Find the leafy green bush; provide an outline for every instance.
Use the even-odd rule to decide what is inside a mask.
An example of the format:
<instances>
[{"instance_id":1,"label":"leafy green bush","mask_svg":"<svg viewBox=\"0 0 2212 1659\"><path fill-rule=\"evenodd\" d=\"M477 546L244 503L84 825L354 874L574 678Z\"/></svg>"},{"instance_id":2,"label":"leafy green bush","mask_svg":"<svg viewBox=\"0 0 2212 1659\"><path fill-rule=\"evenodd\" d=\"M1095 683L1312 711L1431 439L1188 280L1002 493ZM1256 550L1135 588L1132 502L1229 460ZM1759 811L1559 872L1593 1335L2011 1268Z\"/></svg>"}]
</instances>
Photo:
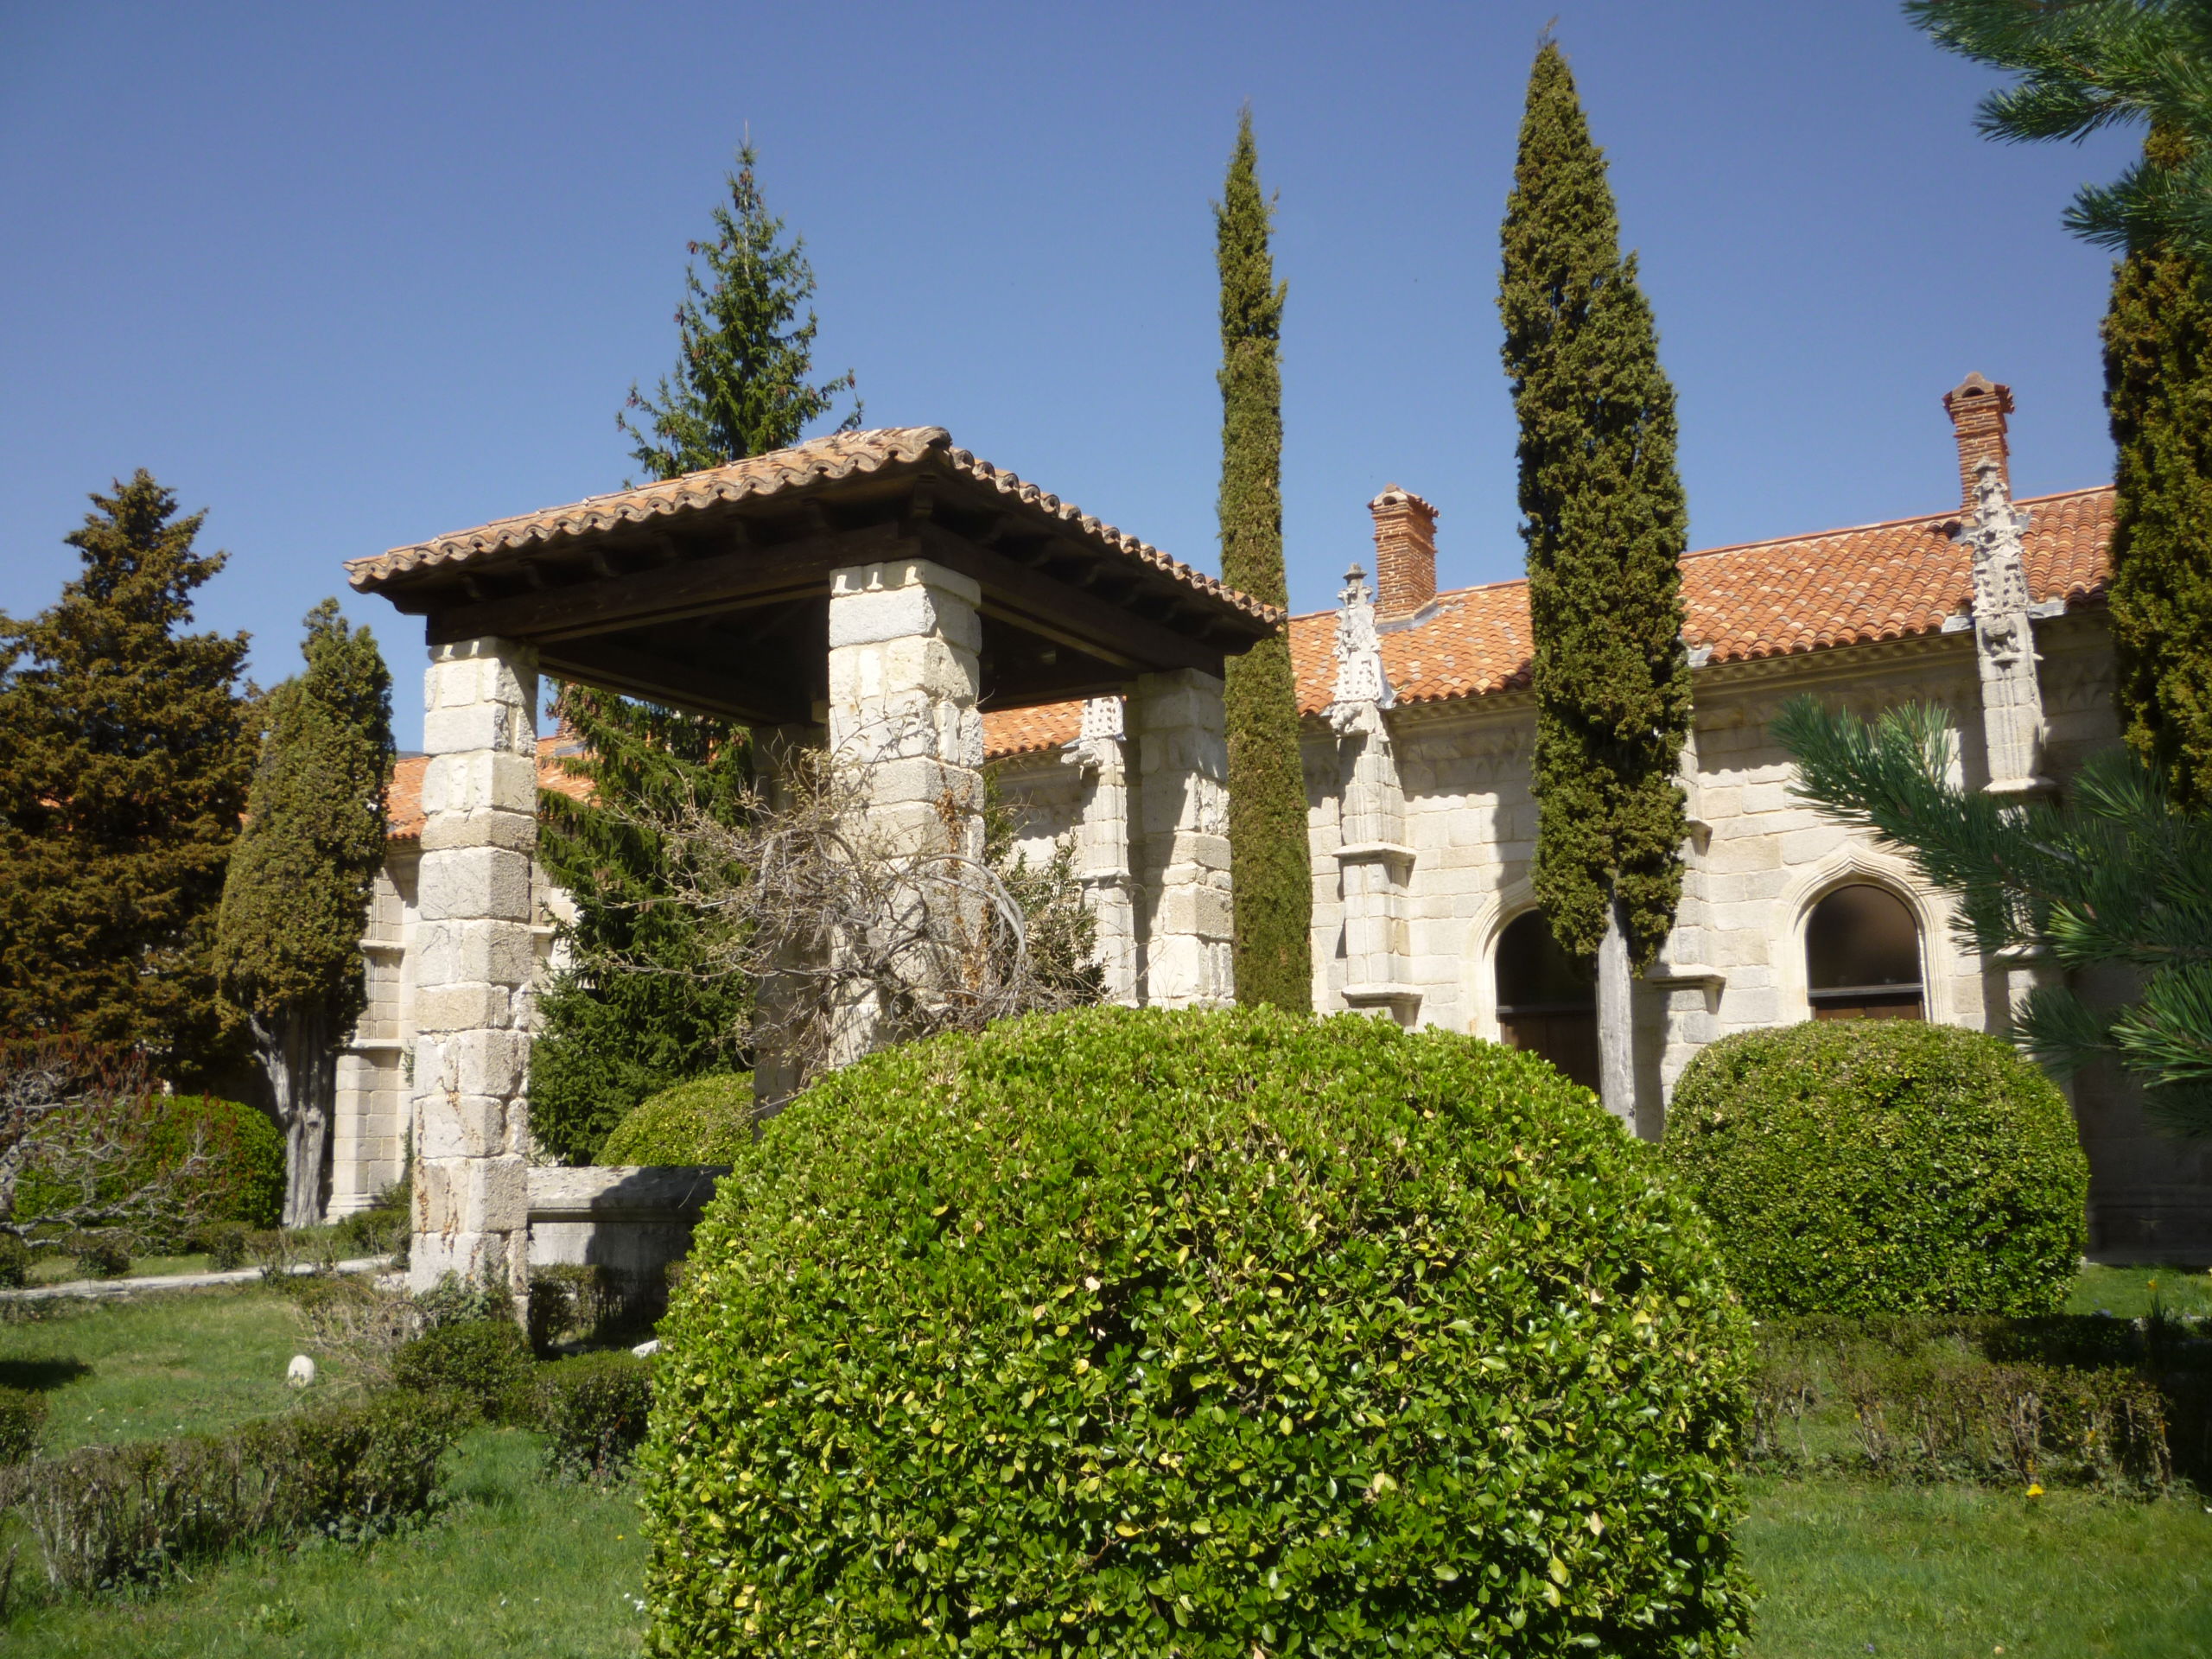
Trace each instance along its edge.
<instances>
[{"instance_id":1,"label":"leafy green bush","mask_svg":"<svg viewBox=\"0 0 2212 1659\"><path fill-rule=\"evenodd\" d=\"M2055 1311L2079 1264L2088 1173L2069 1105L2053 1084L2005 1043L1978 1033L1910 1020L1811 1023L1732 1035L1704 1048L1682 1074L1670 1107L1662 1152L1681 1186L1713 1221L1732 1283L1754 1313L1956 1312L2029 1315Z\"/></svg>"},{"instance_id":2,"label":"leafy green bush","mask_svg":"<svg viewBox=\"0 0 2212 1659\"><path fill-rule=\"evenodd\" d=\"M1319 1022L1264 1007L1213 1013L1088 1009L892 1050L823 1078L744 1147L702 1223L661 1340L646 1469L652 1650L663 1655L1046 1651L1243 1659L1253 1654L1714 1654L1729 1644L1749 1606L1733 1545L1747 1331L1727 1296L1705 1224L1595 1101L1535 1058L1462 1037L1351 1015Z\"/></svg>"},{"instance_id":3,"label":"leafy green bush","mask_svg":"<svg viewBox=\"0 0 2212 1659\"><path fill-rule=\"evenodd\" d=\"M175 1192L186 1219L173 1233L156 1230L142 1241L148 1249L164 1252L182 1248L194 1226L230 1220L251 1227L275 1227L281 1216L284 1188L284 1137L264 1114L250 1106L212 1096L147 1096L135 1126L132 1153L99 1181L97 1191L105 1199L137 1191L165 1172L177 1168L198 1148L204 1162L179 1180ZM81 1200L81 1192L60 1171L34 1163L23 1171L17 1187L16 1217L29 1222Z\"/></svg>"},{"instance_id":4,"label":"leafy green bush","mask_svg":"<svg viewBox=\"0 0 2212 1659\"><path fill-rule=\"evenodd\" d=\"M652 1362L623 1351L591 1354L539 1365L533 1379L533 1421L547 1438L548 1466L554 1473L571 1478L597 1481L614 1478L625 1471L645 1434L652 1399Z\"/></svg>"},{"instance_id":5,"label":"leafy green bush","mask_svg":"<svg viewBox=\"0 0 2212 1659\"><path fill-rule=\"evenodd\" d=\"M589 1340L623 1322L625 1299L615 1274L599 1264L557 1263L533 1268L529 1281L528 1326L530 1346L542 1354L564 1340Z\"/></svg>"},{"instance_id":6,"label":"leafy green bush","mask_svg":"<svg viewBox=\"0 0 2212 1659\"><path fill-rule=\"evenodd\" d=\"M32 1261L32 1252L21 1238L13 1234L0 1234L0 1288L21 1288L27 1284Z\"/></svg>"},{"instance_id":7,"label":"leafy green bush","mask_svg":"<svg viewBox=\"0 0 2212 1659\"><path fill-rule=\"evenodd\" d=\"M211 1270L221 1272L232 1271L246 1267L250 1250L250 1230L242 1223L224 1220L199 1229L194 1242L208 1255Z\"/></svg>"},{"instance_id":8,"label":"leafy green bush","mask_svg":"<svg viewBox=\"0 0 2212 1659\"><path fill-rule=\"evenodd\" d=\"M468 1397L488 1416L501 1417L517 1389L529 1382L531 1363L523 1332L509 1319L479 1319L437 1326L400 1346L393 1360L393 1380L399 1388L418 1393L442 1393Z\"/></svg>"},{"instance_id":9,"label":"leafy green bush","mask_svg":"<svg viewBox=\"0 0 2212 1659\"><path fill-rule=\"evenodd\" d=\"M448 1396L386 1394L359 1405L334 1407L250 1424L229 1433L90 1448L10 1468L0 1484L0 1499L19 1510L36 1541L51 1581L80 1593L161 1578L182 1565L245 1542L289 1538L315 1530L358 1538L386 1529L397 1518L426 1510L435 1495L439 1462L470 1416Z\"/></svg>"},{"instance_id":10,"label":"leafy green bush","mask_svg":"<svg viewBox=\"0 0 2212 1659\"><path fill-rule=\"evenodd\" d=\"M85 1276L95 1279L114 1279L128 1275L132 1264L128 1243L122 1238L111 1233L86 1233L77 1236L72 1242L70 1252Z\"/></svg>"},{"instance_id":11,"label":"leafy green bush","mask_svg":"<svg viewBox=\"0 0 2212 1659\"><path fill-rule=\"evenodd\" d=\"M48 1413L48 1403L41 1395L9 1388L0 1388L0 1466L20 1464L33 1455Z\"/></svg>"},{"instance_id":12,"label":"leafy green bush","mask_svg":"<svg viewBox=\"0 0 2212 1659\"><path fill-rule=\"evenodd\" d=\"M622 1120L603 1142L595 1162L601 1165L634 1166L726 1165L734 1161L741 1147L751 1144L753 1119L753 1082L750 1073L730 1073L693 1079L647 1098Z\"/></svg>"}]
</instances>

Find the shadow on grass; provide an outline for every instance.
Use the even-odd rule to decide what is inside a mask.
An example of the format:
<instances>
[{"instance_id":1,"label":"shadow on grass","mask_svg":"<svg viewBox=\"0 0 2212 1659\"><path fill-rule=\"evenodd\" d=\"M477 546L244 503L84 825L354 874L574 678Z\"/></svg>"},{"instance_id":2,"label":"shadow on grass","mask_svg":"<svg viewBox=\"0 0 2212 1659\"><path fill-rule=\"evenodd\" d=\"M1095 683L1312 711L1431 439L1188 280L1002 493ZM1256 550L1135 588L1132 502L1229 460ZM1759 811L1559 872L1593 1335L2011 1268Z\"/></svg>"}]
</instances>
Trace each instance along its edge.
<instances>
[{"instance_id":1,"label":"shadow on grass","mask_svg":"<svg viewBox=\"0 0 2212 1659\"><path fill-rule=\"evenodd\" d=\"M74 1357L26 1359L0 1359L0 1387L28 1391L43 1391L60 1389L91 1374L92 1367Z\"/></svg>"}]
</instances>

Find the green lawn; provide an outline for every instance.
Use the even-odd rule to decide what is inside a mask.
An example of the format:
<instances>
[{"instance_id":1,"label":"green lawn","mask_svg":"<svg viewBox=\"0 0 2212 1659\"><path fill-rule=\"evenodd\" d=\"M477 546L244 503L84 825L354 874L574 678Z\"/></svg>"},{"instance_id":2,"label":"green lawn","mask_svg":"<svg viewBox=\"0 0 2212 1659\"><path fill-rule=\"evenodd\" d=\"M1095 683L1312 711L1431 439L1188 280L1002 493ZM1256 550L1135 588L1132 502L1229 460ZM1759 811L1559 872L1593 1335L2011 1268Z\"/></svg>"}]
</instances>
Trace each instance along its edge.
<instances>
[{"instance_id":1,"label":"green lawn","mask_svg":"<svg viewBox=\"0 0 2212 1659\"><path fill-rule=\"evenodd\" d=\"M43 1390L50 1407L44 1445L50 1451L226 1427L288 1409L303 1396L284 1385L287 1362L305 1347L305 1333L294 1304L274 1291L254 1283L196 1292L168 1292L113 1302L64 1301L18 1306L0 1331L0 1386ZM326 1365L312 1393L321 1398L346 1386L343 1375Z\"/></svg>"},{"instance_id":2,"label":"green lawn","mask_svg":"<svg viewBox=\"0 0 2212 1659\"><path fill-rule=\"evenodd\" d=\"M2044 1497L1954 1485L1893 1486L1825 1475L1801 1479L1760 1474L1751 1480L1745 1555L1763 1592L1751 1657L2034 1655L2212 1659L2212 1510L2193 1491L2148 1504L2058 1489ZM367 1548L321 1543L238 1556L137 1601L41 1606L28 1540L2 1649L12 1655L273 1659L279 1656L632 1656L643 1623L635 1602L645 1561L633 1490L604 1491L545 1480L534 1436L488 1428L472 1434L454 1454L445 1505L428 1523ZM284 1296L259 1285L17 1310L0 1328L0 1383L48 1391L52 1449L232 1425L298 1402L282 1381L287 1359L306 1345L298 1314ZM2165 1269L2089 1269L2070 1306L2131 1316L2149 1307L2152 1279L2167 1307L2195 1312L2212 1299L2212 1280ZM327 1371L317 1395L347 1386Z\"/></svg>"},{"instance_id":3,"label":"green lawn","mask_svg":"<svg viewBox=\"0 0 2212 1659\"><path fill-rule=\"evenodd\" d=\"M1993 1655L2177 1659L2212 1655L2212 1514L2194 1493L2152 1503L2102 1499L2088 1492L2056 1491L2033 1501L2018 1493L1955 1486L1891 1486L1855 1481L1758 1477L1751 1483L1751 1514L1743 1542L1761 1590L1751 1659L1794 1659L1874 1654L1889 1659Z\"/></svg>"},{"instance_id":4,"label":"green lawn","mask_svg":"<svg viewBox=\"0 0 2212 1659\"><path fill-rule=\"evenodd\" d=\"M2063 1312L2087 1316L2101 1311L2122 1318L2136 1318L2151 1313L2154 1300L2171 1313L2212 1317L2212 1272L2175 1268L2115 1268L2090 1266L2078 1275Z\"/></svg>"}]
</instances>

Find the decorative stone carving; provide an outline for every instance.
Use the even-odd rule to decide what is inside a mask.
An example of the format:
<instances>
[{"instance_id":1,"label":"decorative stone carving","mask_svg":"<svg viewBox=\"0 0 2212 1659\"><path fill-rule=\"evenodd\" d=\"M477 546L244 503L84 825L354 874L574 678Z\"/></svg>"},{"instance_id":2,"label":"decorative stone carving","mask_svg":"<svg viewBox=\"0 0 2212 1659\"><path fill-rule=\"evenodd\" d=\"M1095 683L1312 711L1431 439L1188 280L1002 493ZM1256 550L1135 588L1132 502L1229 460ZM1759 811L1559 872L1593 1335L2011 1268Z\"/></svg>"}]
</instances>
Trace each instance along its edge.
<instances>
[{"instance_id":1,"label":"decorative stone carving","mask_svg":"<svg viewBox=\"0 0 2212 1659\"><path fill-rule=\"evenodd\" d=\"M2000 461L1985 457L1974 466L1974 512L1962 524L1957 537L1969 545L1973 556L1973 613L1991 793L2011 795L2041 793L2054 787L2038 771L2044 723L2022 540L2031 516L2013 505Z\"/></svg>"},{"instance_id":2,"label":"decorative stone carving","mask_svg":"<svg viewBox=\"0 0 2212 1659\"><path fill-rule=\"evenodd\" d=\"M1128 793L1123 705L1118 696L1090 699L1084 704L1079 736L1065 746L1062 761L1075 767L1086 784L1077 830L1077 870L1096 926L1098 961L1103 972L1107 1001L1133 1006L1138 999L1136 919L1129 857Z\"/></svg>"},{"instance_id":3,"label":"decorative stone carving","mask_svg":"<svg viewBox=\"0 0 2212 1659\"><path fill-rule=\"evenodd\" d=\"M1422 996L1408 976L1407 891L1416 855L1406 841L1404 793L1385 711L1395 702L1381 652L1374 605L1361 566L1352 565L1341 591L1334 648L1338 670L1328 719L1339 738L1342 842L1337 849L1344 938L1345 980L1341 995L1348 1006L1410 1024L1417 1015Z\"/></svg>"}]
</instances>

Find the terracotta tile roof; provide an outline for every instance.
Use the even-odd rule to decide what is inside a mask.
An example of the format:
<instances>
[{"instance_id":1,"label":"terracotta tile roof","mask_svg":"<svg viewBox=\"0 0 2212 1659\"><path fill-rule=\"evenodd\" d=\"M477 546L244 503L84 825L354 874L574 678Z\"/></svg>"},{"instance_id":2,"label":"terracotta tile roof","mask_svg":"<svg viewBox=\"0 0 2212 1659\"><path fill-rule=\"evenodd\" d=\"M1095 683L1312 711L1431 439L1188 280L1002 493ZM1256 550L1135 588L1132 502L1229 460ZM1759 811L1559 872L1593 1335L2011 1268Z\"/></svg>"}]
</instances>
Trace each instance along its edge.
<instances>
[{"instance_id":1,"label":"terracotta tile roof","mask_svg":"<svg viewBox=\"0 0 2212 1659\"><path fill-rule=\"evenodd\" d=\"M1151 569L1265 623L1279 622L1284 612L1250 598L1010 473L954 446L943 427L911 427L839 434L671 480L495 522L346 563L349 582L359 592L375 592L417 569L474 562L652 518L749 499L765 499L815 484L893 469L939 467L1063 524L1100 547Z\"/></svg>"},{"instance_id":2,"label":"terracotta tile roof","mask_svg":"<svg viewBox=\"0 0 2212 1659\"><path fill-rule=\"evenodd\" d=\"M1696 551L1683 559L1687 644L1716 664L1930 633L1967 608L1971 590L1970 554L1950 537L1959 520L1956 511L1804 536ZM1421 620L1382 634L1383 659L1400 702L1419 703L1481 696L1528 683L1531 651L1525 582L1515 581L1441 593ZM2024 542L2031 601L2072 604L2101 596L2107 580L2113 492L2101 486L2021 500L2033 519ZM1319 716L1332 696L1334 612L1292 617L1288 628L1301 714ZM986 747L995 757L1042 749L1076 735L1080 705L1070 703L985 716Z\"/></svg>"},{"instance_id":3,"label":"terracotta tile roof","mask_svg":"<svg viewBox=\"0 0 2212 1659\"><path fill-rule=\"evenodd\" d=\"M413 842L420 839L426 819L422 805L422 790L428 757L418 754L398 759L386 795L389 842ZM589 782L568 772L559 759L569 740L556 734L537 739L538 786L581 800L589 796Z\"/></svg>"}]
</instances>

